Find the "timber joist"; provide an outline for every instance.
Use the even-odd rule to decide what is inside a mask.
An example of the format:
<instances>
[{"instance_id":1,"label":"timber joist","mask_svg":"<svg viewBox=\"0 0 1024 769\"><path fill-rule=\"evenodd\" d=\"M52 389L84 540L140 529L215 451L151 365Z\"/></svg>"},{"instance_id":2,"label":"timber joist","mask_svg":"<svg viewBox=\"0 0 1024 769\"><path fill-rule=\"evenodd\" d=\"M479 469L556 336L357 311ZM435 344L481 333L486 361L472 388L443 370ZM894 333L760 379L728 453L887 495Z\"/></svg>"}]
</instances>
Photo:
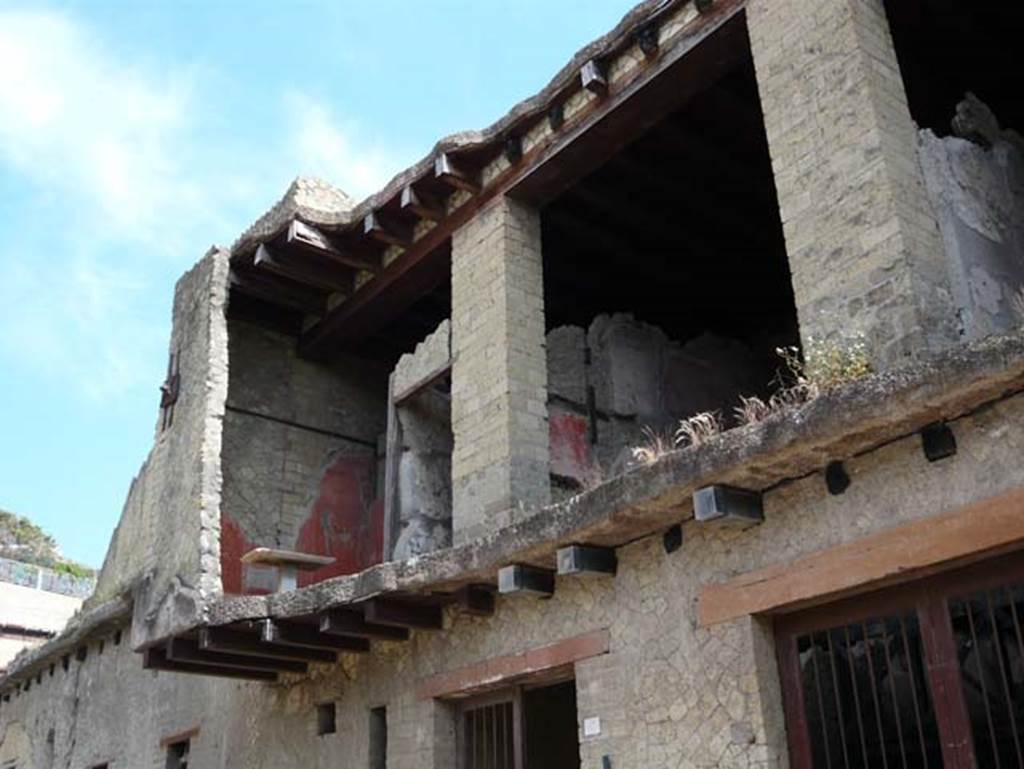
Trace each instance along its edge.
<instances>
[{"instance_id":1,"label":"timber joist","mask_svg":"<svg viewBox=\"0 0 1024 769\"><path fill-rule=\"evenodd\" d=\"M317 292L319 312L307 312L298 347L303 355L317 359L374 335L450 276L450 236L493 198L507 193L541 206L564 186L607 160L601 153L626 144L633 138L629 132L648 123L648 114L672 107L677 99L640 93L666 88L647 88L662 74L678 78L678 60L722 28L731 27L723 37L732 40L743 25L729 24L744 6L742 0L669 0L626 20L586 57L578 56L528 108L517 111L479 141L440 145L431 158L353 211L350 219L327 226L294 219L285 233L274 236L261 256L250 243L248 257L236 254L232 264L240 273L257 272L267 281L289 280L286 305L295 310L294 282ZM690 80L712 82L717 70L705 60L723 59L721 39L684 76ZM250 285L240 279L235 287L245 293ZM668 91L688 94L693 86ZM261 290L257 298L265 300L268 292ZM580 144L567 153L568 144Z\"/></svg>"},{"instance_id":2,"label":"timber joist","mask_svg":"<svg viewBox=\"0 0 1024 769\"><path fill-rule=\"evenodd\" d=\"M220 627L199 627L144 650L144 667L153 670L262 681L276 681L281 673L306 674L311 664L335 664L341 654L365 653L370 651L372 642L403 642L409 640L413 631L427 632L443 629L443 607L451 605L468 614L487 617L495 612L494 587L487 585L470 585L454 594L434 595L398 595L376 598L348 606L326 609L313 614L286 619L247 620Z\"/></svg>"}]
</instances>

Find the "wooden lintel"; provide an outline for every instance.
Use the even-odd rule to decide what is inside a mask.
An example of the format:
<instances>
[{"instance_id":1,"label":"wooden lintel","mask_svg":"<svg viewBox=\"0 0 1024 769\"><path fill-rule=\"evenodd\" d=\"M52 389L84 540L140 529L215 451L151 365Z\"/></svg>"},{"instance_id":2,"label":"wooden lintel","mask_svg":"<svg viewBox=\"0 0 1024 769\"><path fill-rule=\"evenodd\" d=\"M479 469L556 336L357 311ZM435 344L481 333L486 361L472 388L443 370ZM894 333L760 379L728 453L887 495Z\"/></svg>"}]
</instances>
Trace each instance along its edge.
<instances>
[{"instance_id":1,"label":"wooden lintel","mask_svg":"<svg viewBox=\"0 0 1024 769\"><path fill-rule=\"evenodd\" d=\"M266 244L261 244L256 250L253 261L255 267L328 292L350 293L354 285L354 272L349 268L327 262L319 265L315 265L304 262L294 256L280 251Z\"/></svg>"},{"instance_id":2,"label":"wooden lintel","mask_svg":"<svg viewBox=\"0 0 1024 769\"><path fill-rule=\"evenodd\" d=\"M481 190L481 186L478 172L471 170L447 153L442 153L435 159L435 177L449 186L469 192L477 195Z\"/></svg>"},{"instance_id":3,"label":"wooden lintel","mask_svg":"<svg viewBox=\"0 0 1024 769\"><path fill-rule=\"evenodd\" d=\"M708 626L750 615L789 612L867 592L908 580L933 574L940 569L967 564L1024 548L1024 487L951 511L889 528L846 544L825 549L794 560L749 572L723 583L704 586L699 595L698 614L701 626Z\"/></svg>"},{"instance_id":4,"label":"wooden lintel","mask_svg":"<svg viewBox=\"0 0 1024 769\"><path fill-rule=\"evenodd\" d=\"M404 628L436 630L443 628L443 619L441 607L409 603L398 601L379 599L374 599L363 604L365 618L368 623Z\"/></svg>"},{"instance_id":5,"label":"wooden lintel","mask_svg":"<svg viewBox=\"0 0 1024 769\"><path fill-rule=\"evenodd\" d=\"M395 406L402 406L421 393L450 374L453 364L453 359L449 359L432 371L420 379L398 392L392 394L392 401Z\"/></svg>"},{"instance_id":6,"label":"wooden lintel","mask_svg":"<svg viewBox=\"0 0 1024 769\"><path fill-rule=\"evenodd\" d=\"M319 229L299 220L295 219L290 224L285 240L287 245L352 268L360 270L375 271L379 269L379 261L371 255L342 244Z\"/></svg>"},{"instance_id":7,"label":"wooden lintel","mask_svg":"<svg viewBox=\"0 0 1024 769\"><path fill-rule=\"evenodd\" d=\"M320 616L320 631L325 634L378 640L403 641L409 639L409 632L406 628L368 623L362 613L348 609L328 610Z\"/></svg>"},{"instance_id":8,"label":"wooden lintel","mask_svg":"<svg viewBox=\"0 0 1024 769\"><path fill-rule=\"evenodd\" d=\"M494 614L496 601L494 588L489 585L467 585L459 590L456 594L457 601L460 608L465 613L477 616L490 616Z\"/></svg>"},{"instance_id":9,"label":"wooden lintel","mask_svg":"<svg viewBox=\"0 0 1024 769\"><path fill-rule=\"evenodd\" d=\"M581 84L583 88L599 96L605 96L608 91L608 83L603 65L597 59L590 59L582 67L580 71Z\"/></svg>"},{"instance_id":10,"label":"wooden lintel","mask_svg":"<svg viewBox=\"0 0 1024 769\"><path fill-rule=\"evenodd\" d=\"M209 651L216 651L306 662L316 662L327 663L336 662L337 658L336 654L330 651L275 644L262 641L260 637L242 632L225 628L202 628L199 633L199 648Z\"/></svg>"},{"instance_id":11,"label":"wooden lintel","mask_svg":"<svg viewBox=\"0 0 1024 769\"><path fill-rule=\"evenodd\" d=\"M167 642L166 653L168 661L209 665L247 670L257 670L275 672L304 673L308 671L308 666L305 662L204 650L194 641L182 638L172 638Z\"/></svg>"},{"instance_id":12,"label":"wooden lintel","mask_svg":"<svg viewBox=\"0 0 1024 769\"><path fill-rule=\"evenodd\" d=\"M402 211L416 216L421 219L433 221L439 221L445 217L445 209L441 202L426 194L416 190L413 186L409 185L403 189L400 200L400 206Z\"/></svg>"},{"instance_id":13,"label":"wooden lintel","mask_svg":"<svg viewBox=\"0 0 1024 769\"><path fill-rule=\"evenodd\" d=\"M151 648L143 651L143 669L207 676L249 680L272 681L277 681L277 674L272 672L259 670L247 670L211 665L181 662L174 662L168 659L165 650L157 648Z\"/></svg>"},{"instance_id":14,"label":"wooden lintel","mask_svg":"<svg viewBox=\"0 0 1024 769\"><path fill-rule=\"evenodd\" d=\"M305 314L322 315L325 309L325 294L318 290L290 283L285 284L270 275L258 274L251 269L243 271L232 268L230 275L230 283L233 288L248 296Z\"/></svg>"},{"instance_id":15,"label":"wooden lintel","mask_svg":"<svg viewBox=\"0 0 1024 769\"><path fill-rule=\"evenodd\" d=\"M413 242L413 234L412 229L403 223L389 220L376 211L372 211L364 217L363 230L365 235L379 242L404 248L408 247Z\"/></svg>"},{"instance_id":16,"label":"wooden lintel","mask_svg":"<svg viewBox=\"0 0 1024 769\"><path fill-rule=\"evenodd\" d=\"M370 647L369 642L366 638L348 637L323 633L315 626L271 620L267 619L261 622L261 640L266 643L342 652L368 652Z\"/></svg>"}]
</instances>

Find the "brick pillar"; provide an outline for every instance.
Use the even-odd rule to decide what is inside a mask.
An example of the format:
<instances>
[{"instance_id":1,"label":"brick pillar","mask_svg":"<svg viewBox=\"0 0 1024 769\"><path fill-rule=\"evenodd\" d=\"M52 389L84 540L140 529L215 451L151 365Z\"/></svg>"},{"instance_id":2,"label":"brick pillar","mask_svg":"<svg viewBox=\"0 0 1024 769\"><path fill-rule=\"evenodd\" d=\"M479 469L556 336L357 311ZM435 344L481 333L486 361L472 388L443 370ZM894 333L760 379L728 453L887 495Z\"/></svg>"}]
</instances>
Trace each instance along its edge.
<instances>
[{"instance_id":1,"label":"brick pillar","mask_svg":"<svg viewBox=\"0 0 1024 769\"><path fill-rule=\"evenodd\" d=\"M460 543L513 521L526 510L550 502L546 356L540 219L537 211L509 199L500 199L489 205L452 236L452 341L455 358L452 377L452 422L454 445L452 464L454 541Z\"/></svg>"},{"instance_id":2,"label":"brick pillar","mask_svg":"<svg viewBox=\"0 0 1024 769\"><path fill-rule=\"evenodd\" d=\"M917 154L917 129L911 117L882 0L751 0L746 11L803 338L823 339L854 331L866 334L875 365L882 369L953 344L958 338L938 225L926 196Z\"/></svg>"}]
</instances>

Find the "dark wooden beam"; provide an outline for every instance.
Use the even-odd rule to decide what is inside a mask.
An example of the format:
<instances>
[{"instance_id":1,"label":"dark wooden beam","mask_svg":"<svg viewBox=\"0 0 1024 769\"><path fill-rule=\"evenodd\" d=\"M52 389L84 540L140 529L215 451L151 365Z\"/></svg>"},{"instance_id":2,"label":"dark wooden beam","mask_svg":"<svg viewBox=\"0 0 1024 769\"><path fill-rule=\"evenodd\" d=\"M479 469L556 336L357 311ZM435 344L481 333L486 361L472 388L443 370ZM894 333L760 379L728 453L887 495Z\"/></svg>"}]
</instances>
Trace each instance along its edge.
<instances>
[{"instance_id":1,"label":"dark wooden beam","mask_svg":"<svg viewBox=\"0 0 1024 769\"><path fill-rule=\"evenodd\" d=\"M510 164L514 165L522 159L523 155L523 148L521 136L511 136L505 141L504 148L504 154L506 159Z\"/></svg>"},{"instance_id":2,"label":"dark wooden beam","mask_svg":"<svg viewBox=\"0 0 1024 769\"><path fill-rule=\"evenodd\" d=\"M325 293L291 281L279 280L272 276L255 272L254 268L241 269L232 267L230 274L230 284L232 288L248 296L305 314L323 315L325 310Z\"/></svg>"},{"instance_id":3,"label":"dark wooden beam","mask_svg":"<svg viewBox=\"0 0 1024 769\"><path fill-rule=\"evenodd\" d=\"M370 254L347 245L343 245L335 238L329 236L317 228L296 219L291 222L284 241L287 245L356 269L374 271L380 269L379 261Z\"/></svg>"},{"instance_id":4,"label":"dark wooden beam","mask_svg":"<svg viewBox=\"0 0 1024 769\"><path fill-rule=\"evenodd\" d=\"M442 153L435 159L435 178L449 186L469 192L477 195L481 190L480 176L479 172L464 165L447 153Z\"/></svg>"},{"instance_id":5,"label":"dark wooden beam","mask_svg":"<svg viewBox=\"0 0 1024 769\"><path fill-rule=\"evenodd\" d=\"M457 601L461 610L465 613L477 616L490 616L494 614L496 601L495 596L495 589L489 585L467 585L459 590L456 594Z\"/></svg>"},{"instance_id":6,"label":"dark wooden beam","mask_svg":"<svg viewBox=\"0 0 1024 769\"><path fill-rule=\"evenodd\" d=\"M606 98L595 102L591 109L574 117L572 122L511 185L508 194L534 205L544 205L596 169L668 115L678 110L696 94L709 87L749 56L749 45L741 13L743 3L738 0L718 0L711 11L687 27L670 45L665 44L661 55L626 78Z\"/></svg>"},{"instance_id":7,"label":"dark wooden beam","mask_svg":"<svg viewBox=\"0 0 1024 769\"><path fill-rule=\"evenodd\" d=\"M561 102L555 102L550 107L547 114L549 125L553 132L561 129L565 122L564 109L564 104Z\"/></svg>"},{"instance_id":8,"label":"dark wooden beam","mask_svg":"<svg viewBox=\"0 0 1024 769\"><path fill-rule=\"evenodd\" d=\"M655 57L659 50L659 27L653 23L640 26L635 33L635 39L643 54L649 59Z\"/></svg>"},{"instance_id":9,"label":"dark wooden beam","mask_svg":"<svg viewBox=\"0 0 1024 769\"><path fill-rule=\"evenodd\" d=\"M562 575L576 575L589 574L614 575L617 570L617 560L616 551L612 548L596 547L577 544L558 549L556 553L557 565L557 574Z\"/></svg>"},{"instance_id":10,"label":"dark wooden beam","mask_svg":"<svg viewBox=\"0 0 1024 769\"><path fill-rule=\"evenodd\" d=\"M403 189L400 200L400 206L402 211L416 216L421 219L433 221L439 221L445 217L445 210L442 203L425 193L419 192L410 184Z\"/></svg>"},{"instance_id":11,"label":"dark wooden beam","mask_svg":"<svg viewBox=\"0 0 1024 769\"><path fill-rule=\"evenodd\" d=\"M363 604L365 618L369 623L408 628L437 630L443 628L443 619L441 607L380 599L375 599Z\"/></svg>"},{"instance_id":12,"label":"dark wooden beam","mask_svg":"<svg viewBox=\"0 0 1024 769\"><path fill-rule=\"evenodd\" d=\"M326 262L320 265L311 264L295 254L281 251L267 244L261 244L254 255L253 264L257 269L273 273L327 292L351 293L354 283L354 274L351 268L343 267Z\"/></svg>"},{"instance_id":13,"label":"dark wooden beam","mask_svg":"<svg viewBox=\"0 0 1024 769\"><path fill-rule=\"evenodd\" d=\"M516 564L500 568L498 576L499 590L500 594L527 594L542 597L549 597L553 595L555 590L555 575L553 571L523 564Z\"/></svg>"},{"instance_id":14,"label":"dark wooden beam","mask_svg":"<svg viewBox=\"0 0 1024 769\"><path fill-rule=\"evenodd\" d=\"M409 640L409 631L405 628L368 623L362 613L348 609L335 609L323 613L320 618L320 631L326 634L379 640L400 641Z\"/></svg>"},{"instance_id":15,"label":"dark wooden beam","mask_svg":"<svg viewBox=\"0 0 1024 769\"><path fill-rule=\"evenodd\" d=\"M225 628L204 628L199 631L199 647L204 650L299 661L329 663L336 662L337 658L335 652L267 643L262 641L259 636Z\"/></svg>"},{"instance_id":16,"label":"dark wooden beam","mask_svg":"<svg viewBox=\"0 0 1024 769\"><path fill-rule=\"evenodd\" d=\"M165 650L158 648L151 648L143 651L143 665L144 669L206 676L248 680L271 681L277 681L277 674L273 672L257 670L244 670L221 666L171 661L167 657Z\"/></svg>"},{"instance_id":17,"label":"dark wooden beam","mask_svg":"<svg viewBox=\"0 0 1024 769\"><path fill-rule=\"evenodd\" d=\"M369 652L370 645L368 639L327 634L322 632L315 626L271 620L261 621L261 640L266 643L326 650L340 652Z\"/></svg>"},{"instance_id":18,"label":"dark wooden beam","mask_svg":"<svg viewBox=\"0 0 1024 769\"><path fill-rule=\"evenodd\" d=\"M603 64L594 58L586 62L582 67L580 71L581 84L583 88L600 97L607 95L608 91L608 83Z\"/></svg>"},{"instance_id":19,"label":"dark wooden beam","mask_svg":"<svg viewBox=\"0 0 1024 769\"><path fill-rule=\"evenodd\" d=\"M372 211L364 217L363 228L364 235L384 244L406 248L412 243L413 237L412 228L401 222L390 220L378 212Z\"/></svg>"},{"instance_id":20,"label":"dark wooden beam","mask_svg":"<svg viewBox=\"0 0 1024 769\"><path fill-rule=\"evenodd\" d=\"M168 661L209 665L247 670L257 670L273 672L304 673L308 671L308 666L305 662L210 651L199 648L198 642L181 638L172 638L167 642L166 653Z\"/></svg>"}]
</instances>

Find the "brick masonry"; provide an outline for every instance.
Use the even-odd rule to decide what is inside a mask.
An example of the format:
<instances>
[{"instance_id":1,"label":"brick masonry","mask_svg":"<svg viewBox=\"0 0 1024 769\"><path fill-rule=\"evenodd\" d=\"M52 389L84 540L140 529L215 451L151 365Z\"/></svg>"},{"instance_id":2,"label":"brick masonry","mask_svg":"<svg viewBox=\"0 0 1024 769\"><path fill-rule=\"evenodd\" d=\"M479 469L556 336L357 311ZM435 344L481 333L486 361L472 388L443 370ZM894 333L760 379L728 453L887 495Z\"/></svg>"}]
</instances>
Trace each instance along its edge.
<instances>
[{"instance_id":1,"label":"brick masonry","mask_svg":"<svg viewBox=\"0 0 1024 769\"><path fill-rule=\"evenodd\" d=\"M751 0L746 11L803 338L829 339L852 333L865 334L876 366L883 368L939 350L957 341L955 316L937 223L925 193L916 151L916 127L911 118L882 0Z\"/></svg>"},{"instance_id":2,"label":"brick masonry","mask_svg":"<svg viewBox=\"0 0 1024 769\"><path fill-rule=\"evenodd\" d=\"M455 442L452 461L453 533L457 544L510 521L527 509L545 504L550 500L546 362L540 224L538 212L509 199L499 199L454 234L452 246L452 339L454 354L452 381L452 425Z\"/></svg>"}]
</instances>

